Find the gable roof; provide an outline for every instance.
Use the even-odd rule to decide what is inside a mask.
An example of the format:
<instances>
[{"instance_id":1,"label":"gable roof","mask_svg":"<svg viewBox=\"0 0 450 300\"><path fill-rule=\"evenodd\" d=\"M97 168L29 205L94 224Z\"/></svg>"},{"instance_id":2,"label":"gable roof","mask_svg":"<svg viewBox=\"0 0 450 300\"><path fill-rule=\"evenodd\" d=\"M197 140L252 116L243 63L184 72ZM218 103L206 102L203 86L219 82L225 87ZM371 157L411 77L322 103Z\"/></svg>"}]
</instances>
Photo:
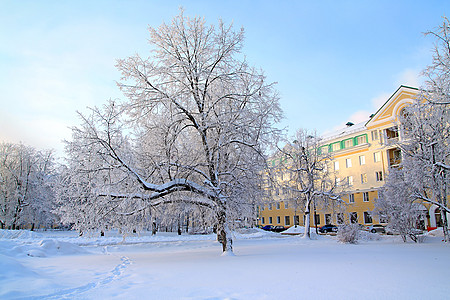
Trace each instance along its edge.
<instances>
[{"instance_id":1,"label":"gable roof","mask_svg":"<svg viewBox=\"0 0 450 300\"><path fill-rule=\"evenodd\" d=\"M413 103L414 100L418 93L419 89L412 87L401 85L388 99L369 120L365 125L369 129L388 124L391 124L396 121L400 111L404 107L409 104Z\"/></svg>"}]
</instances>

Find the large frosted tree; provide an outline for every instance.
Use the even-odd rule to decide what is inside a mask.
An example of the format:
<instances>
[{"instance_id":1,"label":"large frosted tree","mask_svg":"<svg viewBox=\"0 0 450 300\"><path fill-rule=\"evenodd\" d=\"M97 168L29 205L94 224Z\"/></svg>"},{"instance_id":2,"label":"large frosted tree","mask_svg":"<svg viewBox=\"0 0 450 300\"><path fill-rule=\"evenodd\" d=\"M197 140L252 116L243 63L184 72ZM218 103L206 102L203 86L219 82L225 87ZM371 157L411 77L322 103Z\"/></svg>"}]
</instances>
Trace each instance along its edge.
<instances>
[{"instance_id":1,"label":"large frosted tree","mask_svg":"<svg viewBox=\"0 0 450 300\"><path fill-rule=\"evenodd\" d=\"M137 55L117 61L117 66L123 76L118 84L128 99L120 105L111 102L101 109L94 108L89 116L82 116L82 125L73 129L73 139L67 146L71 166L77 168L81 178L72 172L66 184L82 190L86 197L77 198L89 209L100 203L105 214L97 215L97 219L120 218L124 216L138 215L153 207L180 202L206 207L215 213L218 240L222 243L223 251L232 251L232 239L229 227L231 216L253 212L255 202L261 193L261 178L265 164L264 153L277 131L273 126L281 116L278 98L272 84L268 84L262 72L248 65L241 53L244 36L243 30L237 31L221 22L217 26L207 25L202 18L188 18L181 13L168 24L163 24L158 28L149 28L152 49L149 59ZM90 189L84 189L77 183L91 184Z\"/></svg>"}]
</instances>

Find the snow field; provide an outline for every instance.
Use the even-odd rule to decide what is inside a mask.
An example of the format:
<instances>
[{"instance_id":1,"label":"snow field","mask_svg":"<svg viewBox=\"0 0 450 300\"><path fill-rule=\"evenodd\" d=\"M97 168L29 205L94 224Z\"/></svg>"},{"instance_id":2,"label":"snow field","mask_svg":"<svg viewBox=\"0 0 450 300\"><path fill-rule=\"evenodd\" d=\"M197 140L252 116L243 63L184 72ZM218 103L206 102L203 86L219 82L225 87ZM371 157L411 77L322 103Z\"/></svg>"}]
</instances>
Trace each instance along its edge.
<instances>
[{"instance_id":1,"label":"snow field","mask_svg":"<svg viewBox=\"0 0 450 300\"><path fill-rule=\"evenodd\" d=\"M334 236L316 236L314 240L306 240L298 236L287 236L255 230L235 234L234 256L221 256L221 248L214 235L198 236L165 234L133 236L123 241L117 234L108 234L100 244L101 238L79 238L72 232L41 232L13 238L4 231L0 231L0 299L218 299L311 299L445 299L450 297L450 289L447 282L450 275L450 247L442 243L440 234L428 235L423 244L403 243L397 236L382 236L377 240L365 240L355 245L339 244ZM32 256L39 250L44 255Z\"/></svg>"}]
</instances>

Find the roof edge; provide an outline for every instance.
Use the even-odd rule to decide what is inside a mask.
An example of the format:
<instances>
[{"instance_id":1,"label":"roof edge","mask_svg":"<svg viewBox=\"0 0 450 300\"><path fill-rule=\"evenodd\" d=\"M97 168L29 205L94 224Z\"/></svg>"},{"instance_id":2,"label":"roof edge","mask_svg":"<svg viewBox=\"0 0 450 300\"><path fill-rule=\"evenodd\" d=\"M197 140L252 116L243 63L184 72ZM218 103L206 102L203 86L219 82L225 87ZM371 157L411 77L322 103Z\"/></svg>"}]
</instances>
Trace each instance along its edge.
<instances>
[{"instance_id":1,"label":"roof edge","mask_svg":"<svg viewBox=\"0 0 450 300\"><path fill-rule=\"evenodd\" d=\"M383 108L402 88L410 89L414 90L419 91L419 88L404 85L400 85L397 89L385 102L370 118L365 124L366 127L367 125Z\"/></svg>"}]
</instances>

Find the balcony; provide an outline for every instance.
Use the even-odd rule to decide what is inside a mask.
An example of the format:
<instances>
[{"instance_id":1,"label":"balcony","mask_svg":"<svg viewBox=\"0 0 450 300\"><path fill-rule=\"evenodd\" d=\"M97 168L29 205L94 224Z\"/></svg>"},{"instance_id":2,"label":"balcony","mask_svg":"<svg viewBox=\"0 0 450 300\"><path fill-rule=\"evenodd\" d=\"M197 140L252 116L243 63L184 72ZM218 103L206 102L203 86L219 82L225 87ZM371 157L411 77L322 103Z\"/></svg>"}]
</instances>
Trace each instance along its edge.
<instances>
[{"instance_id":1,"label":"balcony","mask_svg":"<svg viewBox=\"0 0 450 300\"><path fill-rule=\"evenodd\" d=\"M399 131L397 126L393 126L384 130L385 144L393 144L398 142L399 138Z\"/></svg>"},{"instance_id":2,"label":"balcony","mask_svg":"<svg viewBox=\"0 0 450 300\"><path fill-rule=\"evenodd\" d=\"M387 153L389 165L389 167L398 167L402 160L401 150L398 148L388 149Z\"/></svg>"}]
</instances>

